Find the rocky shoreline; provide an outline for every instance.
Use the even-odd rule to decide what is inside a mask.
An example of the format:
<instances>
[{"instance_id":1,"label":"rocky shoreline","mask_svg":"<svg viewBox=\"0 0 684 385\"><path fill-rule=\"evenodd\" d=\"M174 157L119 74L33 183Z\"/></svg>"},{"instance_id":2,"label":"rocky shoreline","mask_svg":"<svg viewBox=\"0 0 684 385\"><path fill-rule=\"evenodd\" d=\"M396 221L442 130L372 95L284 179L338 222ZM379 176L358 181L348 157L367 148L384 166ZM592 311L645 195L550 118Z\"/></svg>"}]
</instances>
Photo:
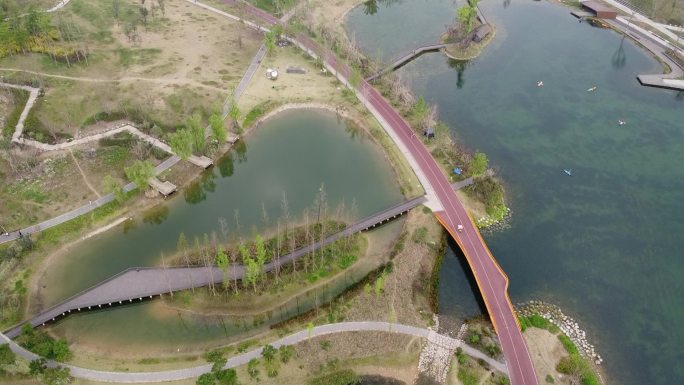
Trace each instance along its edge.
<instances>
[{"instance_id":1,"label":"rocky shoreline","mask_svg":"<svg viewBox=\"0 0 684 385\"><path fill-rule=\"evenodd\" d=\"M516 310L520 316L530 316L536 314L541 316L559 328L563 334L570 338L572 342L576 345L581 355L586 358L591 360L594 364L599 365L603 362L603 358L596 352L594 345L588 342L585 331L581 329L578 323L570 317L564 314L558 306L541 301L532 300L527 302L516 305Z\"/></svg>"}]
</instances>

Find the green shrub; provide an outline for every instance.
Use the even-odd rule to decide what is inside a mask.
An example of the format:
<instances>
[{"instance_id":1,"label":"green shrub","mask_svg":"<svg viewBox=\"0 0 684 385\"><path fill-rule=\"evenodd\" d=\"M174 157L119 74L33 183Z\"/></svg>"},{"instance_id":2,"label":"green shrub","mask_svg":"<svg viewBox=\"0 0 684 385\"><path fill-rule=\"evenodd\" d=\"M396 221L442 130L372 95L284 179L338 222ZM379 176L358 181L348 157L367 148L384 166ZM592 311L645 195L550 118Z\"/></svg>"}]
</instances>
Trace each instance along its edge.
<instances>
[{"instance_id":1,"label":"green shrub","mask_svg":"<svg viewBox=\"0 0 684 385\"><path fill-rule=\"evenodd\" d=\"M287 363L291 359L294 354L294 347L293 347L289 345L284 345L279 348L279 351L280 359L283 363Z\"/></svg>"},{"instance_id":2,"label":"green shrub","mask_svg":"<svg viewBox=\"0 0 684 385\"><path fill-rule=\"evenodd\" d=\"M275 108L276 103L272 101L266 101L259 104L250 110L245 117L242 126L248 128L256 121L263 116L271 109Z\"/></svg>"},{"instance_id":3,"label":"green shrub","mask_svg":"<svg viewBox=\"0 0 684 385\"><path fill-rule=\"evenodd\" d=\"M563 334L562 334L558 336L558 338L566 350L570 355L579 355L579 352L577 347L576 346L569 337Z\"/></svg>"},{"instance_id":4,"label":"green shrub","mask_svg":"<svg viewBox=\"0 0 684 385\"><path fill-rule=\"evenodd\" d=\"M3 344L1 345L0 346L0 365L10 365L15 363L16 357L15 353L10 349L8 344Z\"/></svg>"},{"instance_id":5,"label":"green shrub","mask_svg":"<svg viewBox=\"0 0 684 385\"><path fill-rule=\"evenodd\" d=\"M544 329L548 330L551 325L552 325L550 321L540 315L536 314L534 314L530 316L529 315L528 320L531 326L533 326L537 328Z\"/></svg>"},{"instance_id":6,"label":"green shrub","mask_svg":"<svg viewBox=\"0 0 684 385\"><path fill-rule=\"evenodd\" d=\"M470 369L462 366L458 368L457 377L462 385L478 385L479 380L475 373Z\"/></svg>"},{"instance_id":7,"label":"green shrub","mask_svg":"<svg viewBox=\"0 0 684 385\"><path fill-rule=\"evenodd\" d=\"M337 264L340 269L345 269L352 265L357 260L357 256L353 254L349 254L345 255L337 261Z\"/></svg>"},{"instance_id":8,"label":"green shrub","mask_svg":"<svg viewBox=\"0 0 684 385\"><path fill-rule=\"evenodd\" d=\"M427 240L428 231L426 227L419 227L419 228L415 230L412 237L412 241L415 243L420 244L424 244L428 241Z\"/></svg>"},{"instance_id":9,"label":"green shrub","mask_svg":"<svg viewBox=\"0 0 684 385\"><path fill-rule=\"evenodd\" d=\"M35 331L30 324L25 324L22 328L21 334L17 340L20 345L44 358L51 359L62 362L66 361L71 358L72 354L65 340L56 340L51 337L44 331Z\"/></svg>"},{"instance_id":10,"label":"green shrub","mask_svg":"<svg viewBox=\"0 0 684 385\"><path fill-rule=\"evenodd\" d=\"M468 336L468 342L473 345L475 345L479 344L481 339L481 335L480 334L473 331L471 331Z\"/></svg>"}]
</instances>

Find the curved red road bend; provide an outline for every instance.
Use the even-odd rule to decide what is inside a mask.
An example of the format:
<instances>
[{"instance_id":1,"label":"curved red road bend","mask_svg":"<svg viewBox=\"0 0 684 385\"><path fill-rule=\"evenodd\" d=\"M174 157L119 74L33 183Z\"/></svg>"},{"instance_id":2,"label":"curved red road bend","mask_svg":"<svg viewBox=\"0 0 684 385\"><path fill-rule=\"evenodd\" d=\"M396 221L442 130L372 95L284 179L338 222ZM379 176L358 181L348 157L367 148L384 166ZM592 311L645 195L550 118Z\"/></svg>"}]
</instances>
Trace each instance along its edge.
<instances>
[{"instance_id":1,"label":"curved red road bend","mask_svg":"<svg viewBox=\"0 0 684 385\"><path fill-rule=\"evenodd\" d=\"M538 385L536 373L507 292L508 278L498 264L486 245L477 228L454 192L444 174L422 142L413 132L409 125L373 87L364 80L360 80L357 90L373 107L410 152L430 184L444 210L433 213L462 249L474 274L490 316L500 340L512 385ZM337 62L336 57L303 34L299 34L294 41L300 46L321 57L328 67L336 72L338 76L347 79L350 72L348 65ZM280 21L266 12L245 3L234 0L224 0L228 3L239 6L245 11L270 27ZM457 232L458 224L463 226L462 231Z\"/></svg>"}]
</instances>

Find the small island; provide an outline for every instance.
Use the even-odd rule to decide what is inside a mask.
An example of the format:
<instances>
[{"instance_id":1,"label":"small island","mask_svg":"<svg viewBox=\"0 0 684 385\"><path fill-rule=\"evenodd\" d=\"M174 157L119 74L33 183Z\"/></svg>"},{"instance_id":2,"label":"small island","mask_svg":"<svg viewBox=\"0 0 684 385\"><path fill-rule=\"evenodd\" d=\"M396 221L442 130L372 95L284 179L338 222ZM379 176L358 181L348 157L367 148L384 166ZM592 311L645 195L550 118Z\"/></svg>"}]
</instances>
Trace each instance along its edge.
<instances>
[{"instance_id":1,"label":"small island","mask_svg":"<svg viewBox=\"0 0 684 385\"><path fill-rule=\"evenodd\" d=\"M454 25L448 28L441 38L442 42L448 45L444 49L445 54L451 58L457 60L470 60L476 58L491 41L495 35L495 30L494 26L488 23L478 7L479 0L470 0L469 2L458 9Z\"/></svg>"}]
</instances>

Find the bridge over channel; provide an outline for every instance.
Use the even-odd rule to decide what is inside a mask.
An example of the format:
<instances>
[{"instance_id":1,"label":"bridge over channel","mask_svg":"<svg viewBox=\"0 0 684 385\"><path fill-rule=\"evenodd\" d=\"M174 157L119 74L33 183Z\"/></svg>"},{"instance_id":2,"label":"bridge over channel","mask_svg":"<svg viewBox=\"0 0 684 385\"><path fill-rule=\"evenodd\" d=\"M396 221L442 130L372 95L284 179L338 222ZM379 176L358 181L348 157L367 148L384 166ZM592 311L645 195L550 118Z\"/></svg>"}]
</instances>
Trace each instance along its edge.
<instances>
[{"instance_id":1,"label":"bridge over channel","mask_svg":"<svg viewBox=\"0 0 684 385\"><path fill-rule=\"evenodd\" d=\"M334 75L344 84L355 92L357 97L377 120L392 139L413 169L427 193L429 206L437 218L460 246L472 270L493 324L499 337L509 372L511 385L537 385L538 381L533 364L507 291L509 283L508 277L493 256L481 236L475 224L454 192L441 168L410 126L382 95L365 80L353 85L349 81L352 72L350 67L338 59L334 53L319 44L304 33L289 38L291 42L314 58L320 59L327 70ZM235 0L223 0L226 4L239 7L247 16L257 21L263 28L267 29L280 24L277 18L246 3Z\"/></svg>"},{"instance_id":2,"label":"bridge over channel","mask_svg":"<svg viewBox=\"0 0 684 385\"><path fill-rule=\"evenodd\" d=\"M4 334L13 339L19 335L24 324L30 323L34 328L66 316L71 313L145 300L179 291L242 278L245 271L243 265L232 265L226 274L217 267L129 268L45 310L31 319L8 330ZM331 235L323 240L299 249L265 265L264 270L269 272L288 263L336 241L359 232L366 231L391 220L426 202L425 195L400 203L363 219L339 232ZM461 188L473 183L472 177L453 184L453 188Z\"/></svg>"},{"instance_id":3,"label":"bridge over channel","mask_svg":"<svg viewBox=\"0 0 684 385\"><path fill-rule=\"evenodd\" d=\"M370 82L378 78L387 73L395 70L399 68L423 54L427 52L436 51L445 48L448 44L435 44L433 45L428 45L419 47L404 55L395 60L390 64L378 72L366 78L366 82Z\"/></svg>"}]
</instances>

